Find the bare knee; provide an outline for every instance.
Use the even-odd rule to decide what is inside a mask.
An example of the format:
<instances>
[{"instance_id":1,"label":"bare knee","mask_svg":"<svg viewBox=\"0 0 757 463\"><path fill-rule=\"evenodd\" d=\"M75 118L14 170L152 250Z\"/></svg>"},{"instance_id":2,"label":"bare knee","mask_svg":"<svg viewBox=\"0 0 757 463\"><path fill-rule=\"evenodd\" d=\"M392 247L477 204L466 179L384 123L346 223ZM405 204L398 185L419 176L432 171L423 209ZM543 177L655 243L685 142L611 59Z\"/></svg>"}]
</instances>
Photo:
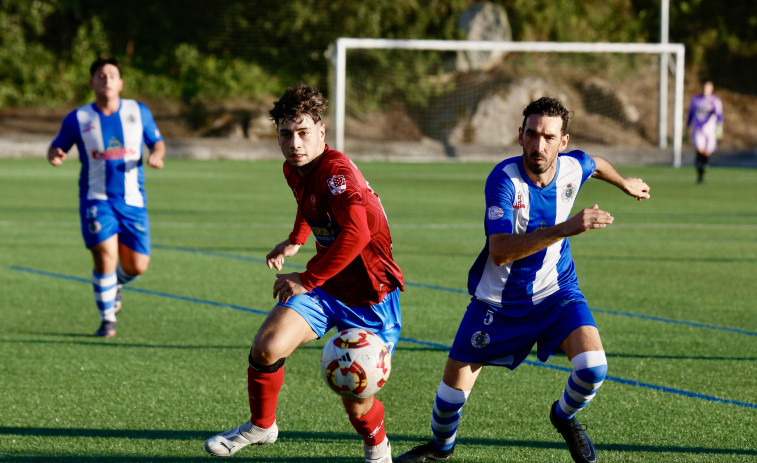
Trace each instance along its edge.
<instances>
[{"instance_id":1,"label":"bare knee","mask_svg":"<svg viewBox=\"0 0 757 463\"><path fill-rule=\"evenodd\" d=\"M139 276L145 273L149 266L149 259L141 259L139 260L130 262L123 260L121 262L121 267L125 273L133 277Z\"/></svg>"},{"instance_id":2,"label":"bare knee","mask_svg":"<svg viewBox=\"0 0 757 463\"><path fill-rule=\"evenodd\" d=\"M251 361L250 363L254 362L259 365L264 366L272 365L282 357L279 356L274 352L266 347L268 346L260 346L256 341L253 345L250 351L250 357Z\"/></svg>"},{"instance_id":3,"label":"bare knee","mask_svg":"<svg viewBox=\"0 0 757 463\"><path fill-rule=\"evenodd\" d=\"M254 341L250 351L250 359L257 364L263 366L268 366L273 364L282 359L286 358L291 352L292 348L277 335L269 331L258 333Z\"/></svg>"}]
</instances>

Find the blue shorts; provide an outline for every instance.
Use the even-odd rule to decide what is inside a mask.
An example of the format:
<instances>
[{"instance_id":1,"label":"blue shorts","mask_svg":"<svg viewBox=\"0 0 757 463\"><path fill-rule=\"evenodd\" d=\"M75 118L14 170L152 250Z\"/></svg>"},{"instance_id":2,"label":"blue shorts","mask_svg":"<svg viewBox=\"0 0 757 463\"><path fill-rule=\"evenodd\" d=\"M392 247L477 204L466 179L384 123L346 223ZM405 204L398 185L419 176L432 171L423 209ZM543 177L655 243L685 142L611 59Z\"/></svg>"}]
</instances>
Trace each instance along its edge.
<instances>
[{"instance_id":1,"label":"blue shorts","mask_svg":"<svg viewBox=\"0 0 757 463\"><path fill-rule=\"evenodd\" d=\"M527 357L537 343L537 358L544 363L553 355L563 352L559 345L573 331L582 326L597 326L587 304L580 292L559 292L549 297L533 308L535 313L526 317L518 318L509 317L492 309L489 305L475 299L471 301L458 329L449 357L462 362L500 366L505 366L513 370Z\"/></svg>"},{"instance_id":2,"label":"blue shorts","mask_svg":"<svg viewBox=\"0 0 757 463\"><path fill-rule=\"evenodd\" d=\"M114 235L118 234L118 241L134 251L150 256L150 230L149 219L146 208L124 205L116 209L109 201L95 200L81 200L80 205L80 211L81 229L86 247L90 248L106 240Z\"/></svg>"},{"instance_id":3,"label":"blue shorts","mask_svg":"<svg viewBox=\"0 0 757 463\"><path fill-rule=\"evenodd\" d=\"M285 302L276 304L291 308L301 315L320 338L333 327L341 330L354 327L368 329L380 337L386 344L392 354L400 335L401 327L401 317L399 299L399 289L387 294L381 302L372 306L354 307L349 307L317 287L310 292L292 297Z\"/></svg>"}]
</instances>

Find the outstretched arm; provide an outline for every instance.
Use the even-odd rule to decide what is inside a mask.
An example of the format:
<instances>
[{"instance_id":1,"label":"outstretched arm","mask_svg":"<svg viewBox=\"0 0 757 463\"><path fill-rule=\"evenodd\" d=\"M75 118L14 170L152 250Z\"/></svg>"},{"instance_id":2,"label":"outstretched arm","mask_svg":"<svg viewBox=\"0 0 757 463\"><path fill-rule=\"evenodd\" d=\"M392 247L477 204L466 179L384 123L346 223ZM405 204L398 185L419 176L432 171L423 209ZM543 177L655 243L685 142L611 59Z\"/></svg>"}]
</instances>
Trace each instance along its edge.
<instances>
[{"instance_id":1,"label":"outstretched arm","mask_svg":"<svg viewBox=\"0 0 757 463\"><path fill-rule=\"evenodd\" d=\"M617 187L629 195L635 198L639 201L650 198L649 192L650 188L642 179L638 178L624 177L606 160L600 157L592 156L596 164L596 169L593 177L607 182Z\"/></svg>"},{"instance_id":2,"label":"outstretched arm","mask_svg":"<svg viewBox=\"0 0 757 463\"><path fill-rule=\"evenodd\" d=\"M591 208L583 209L566 221L552 226L543 228L532 233L520 234L497 233L489 236L489 252L495 264L501 266L513 261L527 257L546 248L555 243L567 237L577 235L593 229L605 228L615 220L608 212L601 210L596 204Z\"/></svg>"}]
</instances>

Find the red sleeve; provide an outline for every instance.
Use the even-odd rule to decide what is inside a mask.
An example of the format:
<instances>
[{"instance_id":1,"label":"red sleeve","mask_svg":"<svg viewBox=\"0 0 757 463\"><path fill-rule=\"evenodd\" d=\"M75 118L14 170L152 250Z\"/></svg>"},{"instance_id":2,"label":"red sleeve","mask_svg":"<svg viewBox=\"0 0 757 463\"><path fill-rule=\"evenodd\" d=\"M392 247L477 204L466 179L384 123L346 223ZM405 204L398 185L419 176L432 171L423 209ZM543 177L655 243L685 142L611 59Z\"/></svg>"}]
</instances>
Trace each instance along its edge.
<instances>
[{"instance_id":1,"label":"red sleeve","mask_svg":"<svg viewBox=\"0 0 757 463\"><path fill-rule=\"evenodd\" d=\"M289 243L301 245L305 243L312 230L303 217L299 208L298 207L297 211L293 229L289 236Z\"/></svg>"},{"instance_id":2,"label":"red sleeve","mask_svg":"<svg viewBox=\"0 0 757 463\"><path fill-rule=\"evenodd\" d=\"M371 239L366 210L363 204L353 203L346 207L338 208L334 211L341 230L337 238L324 255L316 261L304 272L300 275L303 285L309 290L321 285L347 267L362 251Z\"/></svg>"}]
</instances>

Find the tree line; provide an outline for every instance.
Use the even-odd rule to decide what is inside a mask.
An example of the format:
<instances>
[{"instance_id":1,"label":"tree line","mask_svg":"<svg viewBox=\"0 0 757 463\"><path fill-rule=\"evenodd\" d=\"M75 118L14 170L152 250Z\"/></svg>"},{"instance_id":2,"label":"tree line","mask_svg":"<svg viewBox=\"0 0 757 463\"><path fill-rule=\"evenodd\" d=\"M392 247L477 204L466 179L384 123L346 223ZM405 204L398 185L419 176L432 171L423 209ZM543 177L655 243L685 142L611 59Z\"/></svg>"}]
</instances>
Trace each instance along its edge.
<instances>
[{"instance_id":1,"label":"tree line","mask_svg":"<svg viewBox=\"0 0 757 463\"><path fill-rule=\"evenodd\" d=\"M116 55L128 68L123 77L141 97L166 98L189 104L203 100L238 98L254 100L280 92L288 83L303 80L327 90L328 60L324 50L338 37L441 39L465 39L457 24L460 14L475 2L471 0L164 0L102 1L98 0L0 0L0 106L51 106L80 103L90 98L87 82L89 64L98 55ZM697 76L715 78L719 86L757 95L757 84L752 74L757 67L757 11L752 0L678 0L670 3L670 41L687 45L687 68ZM660 0L491 0L506 9L515 41L552 41L659 42ZM717 69L717 76L707 75Z\"/></svg>"}]
</instances>

